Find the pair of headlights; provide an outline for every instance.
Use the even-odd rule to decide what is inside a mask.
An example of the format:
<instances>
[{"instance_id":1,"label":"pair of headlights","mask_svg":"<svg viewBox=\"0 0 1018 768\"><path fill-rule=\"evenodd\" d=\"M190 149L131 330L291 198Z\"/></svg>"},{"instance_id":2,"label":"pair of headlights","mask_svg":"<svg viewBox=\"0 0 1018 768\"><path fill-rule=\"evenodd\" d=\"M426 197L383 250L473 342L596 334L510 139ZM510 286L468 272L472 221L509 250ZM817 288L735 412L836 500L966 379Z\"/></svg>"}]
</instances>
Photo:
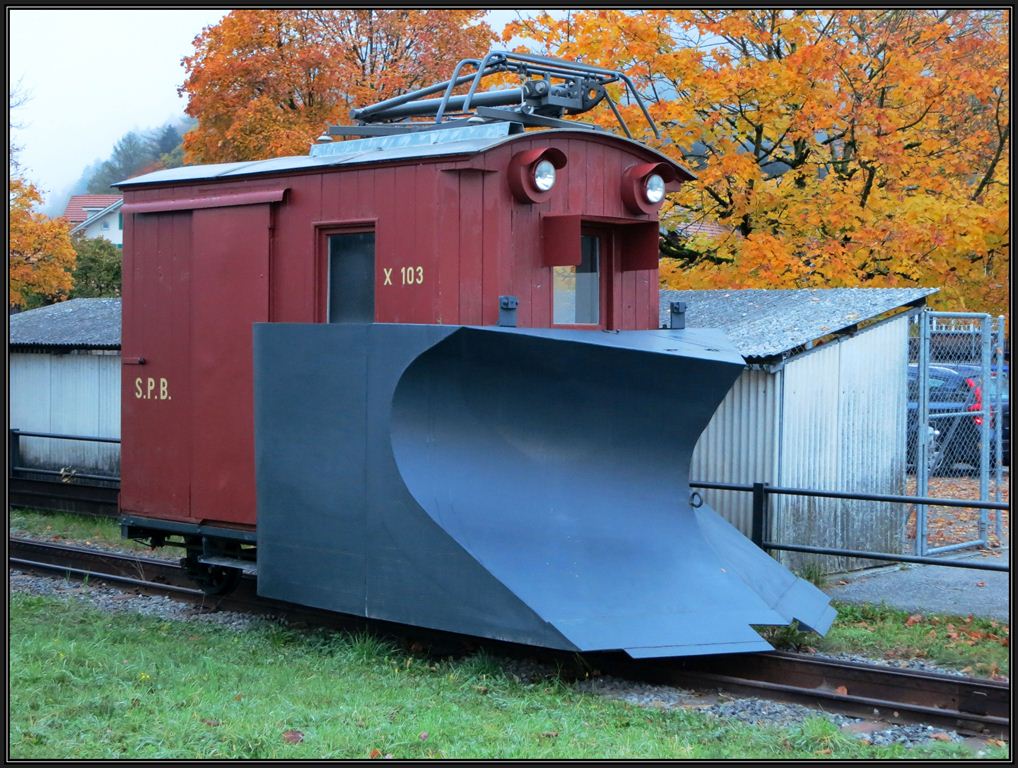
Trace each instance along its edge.
<instances>
[{"instance_id":1,"label":"pair of headlights","mask_svg":"<svg viewBox=\"0 0 1018 768\"><path fill-rule=\"evenodd\" d=\"M536 188L542 192L546 192L552 189L556 180L556 168L550 160L542 159L533 166L533 181ZM665 192L665 182L661 175L652 172L644 179L643 188L643 194L649 204L657 204L663 199Z\"/></svg>"}]
</instances>

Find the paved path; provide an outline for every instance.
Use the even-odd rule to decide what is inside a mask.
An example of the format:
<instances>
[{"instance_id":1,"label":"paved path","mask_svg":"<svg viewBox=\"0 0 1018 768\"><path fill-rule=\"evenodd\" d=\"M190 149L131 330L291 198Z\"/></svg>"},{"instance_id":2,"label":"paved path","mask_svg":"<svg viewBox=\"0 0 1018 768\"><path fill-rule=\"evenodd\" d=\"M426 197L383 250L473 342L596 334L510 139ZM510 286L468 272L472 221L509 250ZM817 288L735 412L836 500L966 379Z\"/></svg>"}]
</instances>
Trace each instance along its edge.
<instances>
[{"instance_id":1,"label":"paved path","mask_svg":"<svg viewBox=\"0 0 1018 768\"><path fill-rule=\"evenodd\" d=\"M897 564L893 566L830 576L824 591L836 600L851 603L885 603L890 606L910 611L954 614L964 616L970 614L1009 622L1009 573L925 565ZM996 563L1009 563L1009 550L1003 549L1000 557L989 558L968 554L954 558Z\"/></svg>"}]
</instances>

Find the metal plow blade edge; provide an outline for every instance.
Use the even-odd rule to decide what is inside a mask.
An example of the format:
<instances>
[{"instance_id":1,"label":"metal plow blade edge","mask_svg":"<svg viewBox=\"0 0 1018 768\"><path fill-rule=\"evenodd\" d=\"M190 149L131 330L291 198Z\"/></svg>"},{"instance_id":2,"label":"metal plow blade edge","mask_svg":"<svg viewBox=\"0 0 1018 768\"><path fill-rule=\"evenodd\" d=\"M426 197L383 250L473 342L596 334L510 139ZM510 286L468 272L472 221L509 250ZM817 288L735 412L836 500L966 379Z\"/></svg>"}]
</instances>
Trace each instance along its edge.
<instances>
[{"instance_id":1,"label":"metal plow blade edge","mask_svg":"<svg viewBox=\"0 0 1018 768\"><path fill-rule=\"evenodd\" d=\"M255 401L260 595L391 621L547 647L586 651L623 649L636 657L755 651L771 648L749 625L787 624L793 619L824 632L834 617L824 594L784 569L708 508L689 506L688 466L695 442L744 365L722 335L705 330L616 332L419 325L256 325L255 329Z\"/></svg>"}]
</instances>

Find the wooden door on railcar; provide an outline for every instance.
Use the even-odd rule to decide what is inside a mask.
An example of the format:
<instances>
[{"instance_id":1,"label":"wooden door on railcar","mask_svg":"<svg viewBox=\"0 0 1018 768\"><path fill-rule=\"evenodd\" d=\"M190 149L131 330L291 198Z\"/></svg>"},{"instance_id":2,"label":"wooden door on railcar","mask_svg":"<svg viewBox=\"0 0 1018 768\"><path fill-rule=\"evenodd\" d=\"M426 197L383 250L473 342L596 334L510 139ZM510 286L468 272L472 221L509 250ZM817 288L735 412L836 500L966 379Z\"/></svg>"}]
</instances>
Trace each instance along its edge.
<instances>
[{"instance_id":1,"label":"wooden door on railcar","mask_svg":"<svg viewBox=\"0 0 1018 768\"><path fill-rule=\"evenodd\" d=\"M194 251L191 302L191 356L190 387L192 394L191 429L193 441L191 452L191 515L196 520L254 524L256 507L254 458L252 324L269 320L269 294L270 208L268 204L196 210L193 214Z\"/></svg>"},{"instance_id":2,"label":"wooden door on railcar","mask_svg":"<svg viewBox=\"0 0 1018 768\"><path fill-rule=\"evenodd\" d=\"M191 386L188 377L191 350L190 307L192 248L191 211L174 211L131 216L125 231L122 314L121 458L120 509L125 513L186 521L190 516L190 477L192 438L190 431Z\"/></svg>"}]
</instances>

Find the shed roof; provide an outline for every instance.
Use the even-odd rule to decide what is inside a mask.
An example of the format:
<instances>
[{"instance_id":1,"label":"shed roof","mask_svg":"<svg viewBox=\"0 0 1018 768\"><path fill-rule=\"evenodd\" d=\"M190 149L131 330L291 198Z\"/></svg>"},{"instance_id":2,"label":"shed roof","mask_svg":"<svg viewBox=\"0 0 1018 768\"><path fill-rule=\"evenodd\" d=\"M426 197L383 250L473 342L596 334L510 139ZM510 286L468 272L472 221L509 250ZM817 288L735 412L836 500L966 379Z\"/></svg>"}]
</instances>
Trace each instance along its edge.
<instances>
[{"instance_id":1,"label":"shed roof","mask_svg":"<svg viewBox=\"0 0 1018 768\"><path fill-rule=\"evenodd\" d=\"M90 216L85 209L103 210L117 202L122 200L122 196L117 194L83 194L72 196L69 200L62 217L73 223L83 222Z\"/></svg>"},{"instance_id":2,"label":"shed roof","mask_svg":"<svg viewBox=\"0 0 1018 768\"><path fill-rule=\"evenodd\" d=\"M670 301L686 302L686 327L711 327L723 329L741 354L748 359L759 361L789 357L807 349L817 340L832 333L843 332L886 313L906 306L922 304L937 288L888 289L872 288L839 288L835 289L741 290L661 290L660 295L660 317L662 326L669 326Z\"/></svg>"},{"instance_id":3,"label":"shed roof","mask_svg":"<svg viewBox=\"0 0 1018 768\"><path fill-rule=\"evenodd\" d=\"M270 158L263 160L188 166L157 171L118 182L116 186L123 188L144 184L163 184L239 177L341 166L459 155L471 155L486 151L502 143L524 138L533 138L534 133L510 134L509 123L499 122L455 128L358 139L314 145L309 155ZM664 162L675 165L672 159L638 142L607 132L597 132L578 128L542 130L541 135L573 135L594 136L632 145L657 156Z\"/></svg>"},{"instance_id":4,"label":"shed roof","mask_svg":"<svg viewBox=\"0 0 1018 768\"><path fill-rule=\"evenodd\" d=\"M119 349L121 342L121 300L117 298L79 298L15 314L9 316L10 330L9 340L11 348L40 347L64 350L77 349Z\"/></svg>"}]
</instances>

